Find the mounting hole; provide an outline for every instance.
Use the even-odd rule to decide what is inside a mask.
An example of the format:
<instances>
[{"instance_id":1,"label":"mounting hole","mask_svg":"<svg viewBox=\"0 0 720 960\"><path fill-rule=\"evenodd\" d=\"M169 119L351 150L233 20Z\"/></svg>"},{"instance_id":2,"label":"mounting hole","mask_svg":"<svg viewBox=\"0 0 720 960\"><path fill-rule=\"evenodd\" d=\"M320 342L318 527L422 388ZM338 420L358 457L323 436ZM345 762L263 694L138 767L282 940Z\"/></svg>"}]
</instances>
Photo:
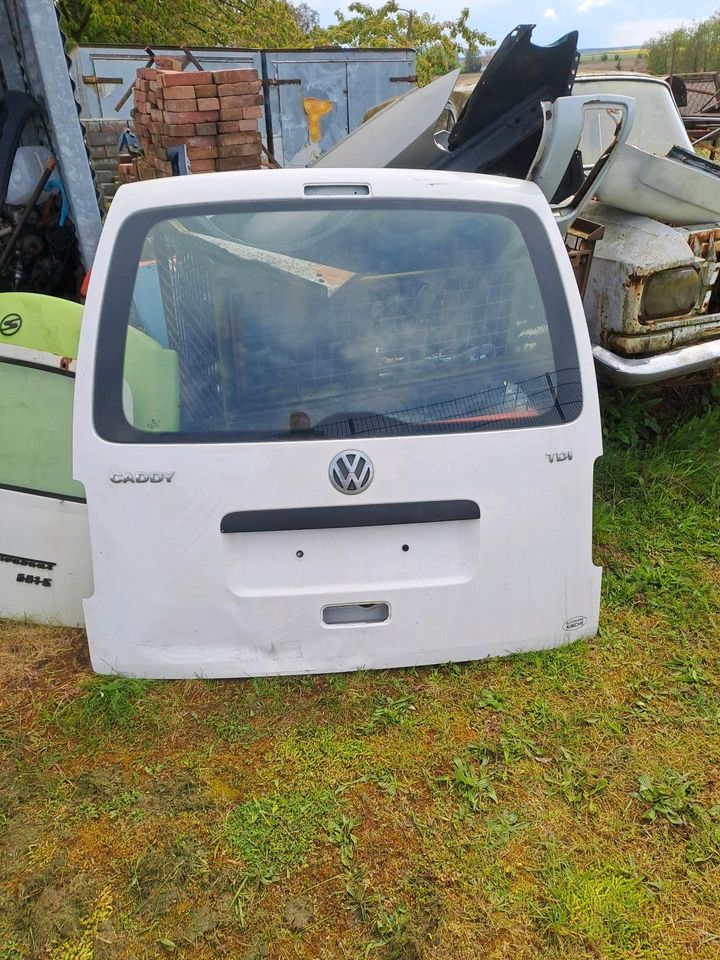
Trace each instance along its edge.
<instances>
[{"instance_id":1,"label":"mounting hole","mask_svg":"<svg viewBox=\"0 0 720 960\"><path fill-rule=\"evenodd\" d=\"M296 555L298 558L302 558L304 555L304 551L302 550L298 550L296 551Z\"/></svg>"},{"instance_id":2,"label":"mounting hole","mask_svg":"<svg viewBox=\"0 0 720 960\"><path fill-rule=\"evenodd\" d=\"M403 544L401 549L402 549L403 552L408 552L409 550L410 549L408 544Z\"/></svg>"}]
</instances>

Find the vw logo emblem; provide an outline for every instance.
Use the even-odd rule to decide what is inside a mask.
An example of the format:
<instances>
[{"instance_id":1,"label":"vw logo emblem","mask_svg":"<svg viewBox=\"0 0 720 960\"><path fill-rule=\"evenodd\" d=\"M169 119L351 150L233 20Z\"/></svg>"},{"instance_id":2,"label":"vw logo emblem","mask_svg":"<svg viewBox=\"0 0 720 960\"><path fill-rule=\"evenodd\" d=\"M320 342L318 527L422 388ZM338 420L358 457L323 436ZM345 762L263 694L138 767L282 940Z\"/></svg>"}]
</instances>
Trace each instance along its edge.
<instances>
[{"instance_id":1,"label":"vw logo emblem","mask_svg":"<svg viewBox=\"0 0 720 960\"><path fill-rule=\"evenodd\" d=\"M334 457L329 466L329 477L332 484L339 492L349 495L356 495L368 488L372 481L374 473L374 469L372 463L364 453L356 450L346 450Z\"/></svg>"}]
</instances>

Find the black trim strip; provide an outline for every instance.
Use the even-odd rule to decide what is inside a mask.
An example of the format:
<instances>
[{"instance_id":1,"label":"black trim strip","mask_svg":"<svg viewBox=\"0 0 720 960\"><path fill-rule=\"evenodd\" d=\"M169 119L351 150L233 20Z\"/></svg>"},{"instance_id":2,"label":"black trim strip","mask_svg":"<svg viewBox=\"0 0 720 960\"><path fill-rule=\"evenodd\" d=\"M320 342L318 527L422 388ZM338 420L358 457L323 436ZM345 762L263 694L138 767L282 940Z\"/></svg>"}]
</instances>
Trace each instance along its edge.
<instances>
[{"instance_id":1,"label":"black trim strip","mask_svg":"<svg viewBox=\"0 0 720 960\"><path fill-rule=\"evenodd\" d=\"M4 490L54 499L60 501L65 501L81 503L87 503L86 498L63 494L42 491L29 488L0 483L0 490Z\"/></svg>"},{"instance_id":2,"label":"black trim strip","mask_svg":"<svg viewBox=\"0 0 720 960\"><path fill-rule=\"evenodd\" d=\"M74 371L57 367L46 365L40 363L14 358L0 354L0 363L5 363L11 365L15 365L57 374L64 376L69 377L74 379L76 375ZM32 348L23 348L26 349L34 349Z\"/></svg>"},{"instance_id":3,"label":"black trim strip","mask_svg":"<svg viewBox=\"0 0 720 960\"><path fill-rule=\"evenodd\" d=\"M480 508L476 502L468 500L435 501L373 504L330 507L243 511L227 514L222 519L220 527L221 533L241 533L378 526L480 519Z\"/></svg>"}]
</instances>

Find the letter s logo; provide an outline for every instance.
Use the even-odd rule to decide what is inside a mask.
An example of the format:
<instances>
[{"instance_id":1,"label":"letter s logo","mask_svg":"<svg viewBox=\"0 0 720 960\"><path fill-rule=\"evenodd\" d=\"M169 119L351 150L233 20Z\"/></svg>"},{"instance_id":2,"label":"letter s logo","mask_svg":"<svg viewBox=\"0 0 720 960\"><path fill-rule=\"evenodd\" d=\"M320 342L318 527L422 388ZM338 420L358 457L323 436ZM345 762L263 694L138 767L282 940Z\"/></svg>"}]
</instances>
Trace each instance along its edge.
<instances>
[{"instance_id":1,"label":"letter s logo","mask_svg":"<svg viewBox=\"0 0 720 960\"><path fill-rule=\"evenodd\" d=\"M19 314L15 313L5 315L0 322L0 335L7 337L13 336L18 333L22 326L22 319Z\"/></svg>"}]
</instances>

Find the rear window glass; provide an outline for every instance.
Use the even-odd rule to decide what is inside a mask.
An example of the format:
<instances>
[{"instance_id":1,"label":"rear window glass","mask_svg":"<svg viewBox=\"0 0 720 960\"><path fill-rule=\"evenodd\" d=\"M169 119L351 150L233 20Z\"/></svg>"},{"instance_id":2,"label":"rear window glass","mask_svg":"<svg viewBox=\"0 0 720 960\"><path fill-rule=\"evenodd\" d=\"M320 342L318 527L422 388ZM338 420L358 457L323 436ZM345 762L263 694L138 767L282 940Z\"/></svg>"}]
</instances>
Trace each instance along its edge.
<instances>
[{"instance_id":1,"label":"rear window glass","mask_svg":"<svg viewBox=\"0 0 720 960\"><path fill-rule=\"evenodd\" d=\"M116 244L101 321L96 388L96 422L101 433L114 440L274 440L406 435L522 427L573 420L581 408L580 380L568 309L542 226L527 211L482 207L354 201L351 206L271 208L169 215L130 220ZM122 383L116 365L122 357Z\"/></svg>"}]
</instances>

